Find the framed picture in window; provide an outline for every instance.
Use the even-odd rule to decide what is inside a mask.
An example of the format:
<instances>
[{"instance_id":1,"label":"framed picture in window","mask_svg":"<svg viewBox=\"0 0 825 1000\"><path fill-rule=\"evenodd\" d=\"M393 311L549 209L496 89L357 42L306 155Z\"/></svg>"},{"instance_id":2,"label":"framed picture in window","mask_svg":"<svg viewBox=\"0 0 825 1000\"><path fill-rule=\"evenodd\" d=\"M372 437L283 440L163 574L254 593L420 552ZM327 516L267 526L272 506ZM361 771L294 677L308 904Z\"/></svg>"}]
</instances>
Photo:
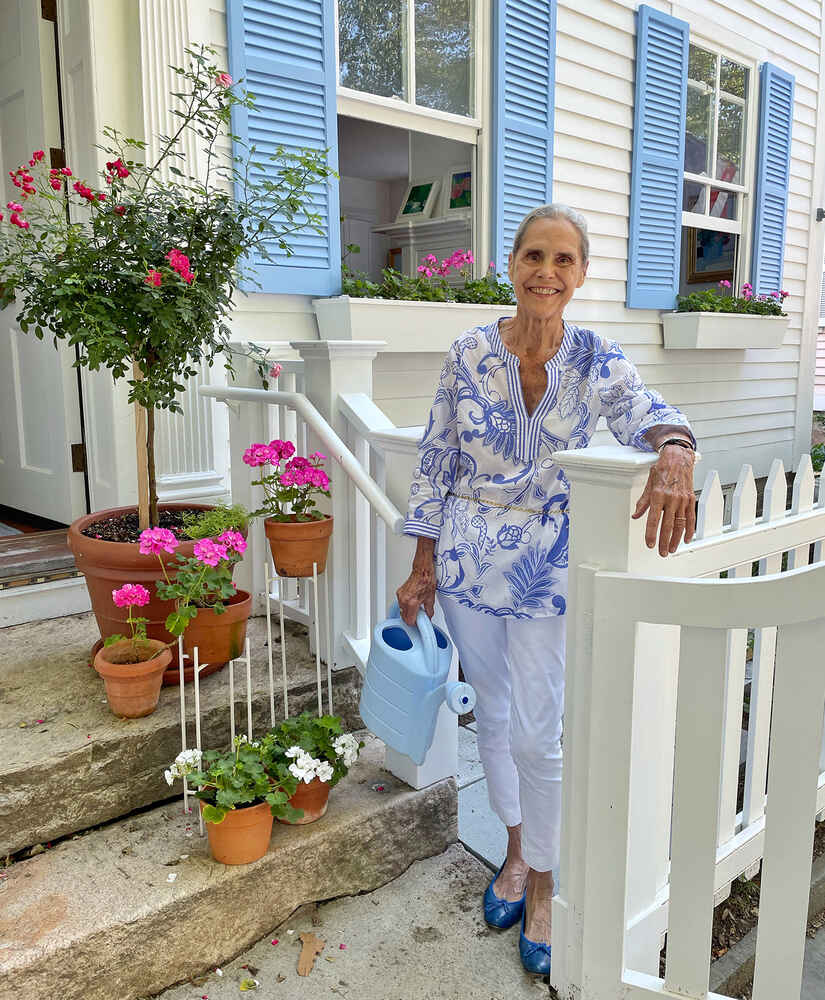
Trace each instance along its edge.
<instances>
[{"instance_id":1,"label":"framed picture in window","mask_svg":"<svg viewBox=\"0 0 825 1000\"><path fill-rule=\"evenodd\" d=\"M427 218L431 216L440 184L440 178L434 178L411 181L406 190L400 206L396 221L403 221L418 218Z\"/></svg>"},{"instance_id":2,"label":"framed picture in window","mask_svg":"<svg viewBox=\"0 0 825 1000\"><path fill-rule=\"evenodd\" d=\"M687 240L687 255L686 282L690 284L718 282L724 280L733 282L737 239L737 234L703 229L689 228Z\"/></svg>"},{"instance_id":3,"label":"framed picture in window","mask_svg":"<svg viewBox=\"0 0 825 1000\"><path fill-rule=\"evenodd\" d=\"M446 178L447 193L445 210L447 214L472 208L472 173L470 169L462 165L451 169Z\"/></svg>"}]
</instances>

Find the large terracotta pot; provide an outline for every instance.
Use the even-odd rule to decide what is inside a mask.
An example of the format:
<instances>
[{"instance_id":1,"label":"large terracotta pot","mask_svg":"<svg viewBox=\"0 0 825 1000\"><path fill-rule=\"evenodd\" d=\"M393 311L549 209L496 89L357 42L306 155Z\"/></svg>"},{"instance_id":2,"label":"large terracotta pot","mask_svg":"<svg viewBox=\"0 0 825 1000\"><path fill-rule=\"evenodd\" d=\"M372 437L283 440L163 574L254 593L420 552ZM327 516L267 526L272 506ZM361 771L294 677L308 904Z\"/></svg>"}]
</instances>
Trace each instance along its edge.
<instances>
[{"instance_id":1,"label":"large terracotta pot","mask_svg":"<svg viewBox=\"0 0 825 1000\"><path fill-rule=\"evenodd\" d=\"M174 637L166 631L164 624L168 615L174 608L174 601L161 601L155 594L155 581L163 577L157 555L140 555L138 543L111 542L88 537L81 533L87 526L99 520L133 512L135 507L122 507L96 512L73 521L68 530L68 543L74 556L77 568L84 576L102 639L117 634L128 634L128 608L117 608L112 599L112 591L127 583L135 583L146 587L152 596L149 604L140 609L140 615L148 619L147 634L151 638L174 643L172 651L172 664L177 667L177 647ZM195 541L181 541L175 554L161 553L165 562L173 562L178 553L192 557ZM160 510L177 510L184 509L209 510L211 505L188 503L160 504Z\"/></svg>"},{"instance_id":2,"label":"large terracotta pot","mask_svg":"<svg viewBox=\"0 0 825 1000\"><path fill-rule=\"evenodd\" d=\"M313 563L317 564L318 575L325 570L329 541L333 527L332 516L312 521L298 521L292 520L283 522L268 518L264 521L265 532L271 549L274 564L278 575L288 577L311 577L313 573Z\"/></svg>"},{"instance_id":3,"label":"large terracotta pot","mask_svg":"<svg viewBox=\"0 0 825 1000\"><path fill-rule=\"evenodd\" d=\"M249 864L259 859L267 852L272 831L273 819L268 802L237 808L229 811L221 823L205 822L210 851L214 860L229 865ZM201 811L205 803L199 799Z\"/></svg>"},{"instance_id":4,"label":"large terracotta pot","mask_svg":"<svg viewBox=\"0 0 825 1000\"><path fill-rule=\"evenodd\" d=\"M238 591L227 603L225 612L219 615L210 609L200 609L197 614L190 622L182 636L185 656L184 682L192 682L194 674L194 647L198 647L199 664L205 663L209 665L200 671L200 679L225 667L229 660L241 656L244 651L248 619L251 613L252 601L251 594L245 591ZM179 685L179 668L175 666L166 670L163 680L164 685Z\"/></svg>"},{"instance_id":5,"label":"large terracotta pot","mask_svg":"<svg viewBox=\"0 0 825 1000\"><path fill-rule=\"evenodd\" d=\"M288 802L296 809L302 809L304 814L301 818L294 820L281 819L278 821L291 825L304 825L320 819L327 811L330 786L329 782L323 782L317 777L308 783L301 781L296 792Z\"/></svg>"},{"instance_id":6,"label":"large terracotta pot","mask_svg":"<svg viewBox=\"0 0 825 1000\"><path fill-rule=\"evenodd\" d=\"M148 640L146 644L151 652L163 650L152 658L135 663L126 662L133 654L131 639L126 639L102 648L96 653L93 664L95 669L103 678L110 709L116 715L131 718L138 718L151 714L157 706L164 672L171 659L171 653L159 640Z\"/></svg>"}]
</instances>

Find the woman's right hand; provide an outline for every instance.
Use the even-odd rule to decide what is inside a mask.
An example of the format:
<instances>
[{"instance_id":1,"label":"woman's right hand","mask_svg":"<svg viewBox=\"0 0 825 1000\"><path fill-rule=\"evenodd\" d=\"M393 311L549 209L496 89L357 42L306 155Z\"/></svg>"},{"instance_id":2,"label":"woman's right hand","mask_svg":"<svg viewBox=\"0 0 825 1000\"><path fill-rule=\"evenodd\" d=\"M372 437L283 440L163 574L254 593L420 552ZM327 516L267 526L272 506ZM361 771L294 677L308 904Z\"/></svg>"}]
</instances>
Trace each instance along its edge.
<instances>
[{"instance_id":1,"label":"woman's right hand","mask_svg":"<svg viewBox=\"0 0 825 1000\"><path fill-rule=\"evenodd\" d=\"M435 558L435 539L419 537L410 575L398 589L396 594L402 619L410 626L415 625L419 607L423 607L429 617L433 618L436 589Z\"/></svg>"}]
</instances>

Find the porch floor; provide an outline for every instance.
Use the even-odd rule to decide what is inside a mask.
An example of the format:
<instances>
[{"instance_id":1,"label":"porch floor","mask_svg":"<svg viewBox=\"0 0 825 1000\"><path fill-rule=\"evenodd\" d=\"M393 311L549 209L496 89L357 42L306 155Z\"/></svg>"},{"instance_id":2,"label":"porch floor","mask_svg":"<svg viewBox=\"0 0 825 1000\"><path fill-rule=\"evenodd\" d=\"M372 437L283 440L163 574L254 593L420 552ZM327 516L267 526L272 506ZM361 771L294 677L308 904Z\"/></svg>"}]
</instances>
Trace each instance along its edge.
<instances>
[{"instance_id":1,"label":"porch floor","mask_svg":"<svg viewBox=\"0 0 825 1000\"><path fill-rule=\"evenodd\" d=\"M0 537L0 589L66 578L77 575L74 558L68 546L66 528L53 530L18 534Z\"/></svg>"}]
</instances>

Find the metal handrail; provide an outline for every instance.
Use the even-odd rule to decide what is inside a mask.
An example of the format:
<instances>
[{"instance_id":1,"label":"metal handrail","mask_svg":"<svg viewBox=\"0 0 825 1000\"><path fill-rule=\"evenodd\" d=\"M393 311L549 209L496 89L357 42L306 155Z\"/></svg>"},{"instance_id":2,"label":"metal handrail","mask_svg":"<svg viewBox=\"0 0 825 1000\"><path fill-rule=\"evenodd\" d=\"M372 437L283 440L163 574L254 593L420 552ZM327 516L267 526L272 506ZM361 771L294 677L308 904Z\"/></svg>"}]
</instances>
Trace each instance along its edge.
<instances>
[{"instance_id":1,"label":"metal handrail","mask_svg":"<svg viewBox=\"0 0 825 1000\"><path fill-rule=\"evenodd\" d=\"M294 409L313 431L375 511L395 534L403 533L404 517L364 469L346 445L310 401L301 393L207 384L198 388L200 394L229 404L235 402L248 402L271 405L283 405Z\"/></svg>"}]
</instances>

